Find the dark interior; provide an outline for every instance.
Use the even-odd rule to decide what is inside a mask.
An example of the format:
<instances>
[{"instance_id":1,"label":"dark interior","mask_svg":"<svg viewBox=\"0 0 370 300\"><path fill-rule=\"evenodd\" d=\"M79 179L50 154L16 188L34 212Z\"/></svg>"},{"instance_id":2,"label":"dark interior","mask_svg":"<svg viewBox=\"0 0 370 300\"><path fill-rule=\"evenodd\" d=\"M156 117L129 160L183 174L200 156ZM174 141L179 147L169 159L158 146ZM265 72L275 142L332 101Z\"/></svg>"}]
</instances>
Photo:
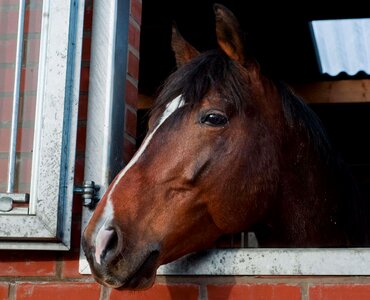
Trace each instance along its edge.
<instances>
[{"instance_id":1,"label":"dark interior","mask_svg":"<svg viewBox=\"0 0 370 300\"><path fill-rule=\"evenodd\" d=\"M333 6L315 5L310 2L299 2L295 4L285 1L278 1L271 4L263 1L225 0L214 1L210 0L165 1L161 0L157 1L143 0L140 61L140 80L139 84L140 92L144 94L152 94L164 79L174 70L175 64L170 46L171 28L172 21L176 23L183 36L194 46L201 51L216 47L214 23L213 3L217 2L223 4L235 13L246 36L248 51L256 58L262 67L262 71L268 76L285 80L289 82L303 82L332 79L330 76L320 75L308 23L310 20L328 19L359 18L370 16L369 10L360 6L337 3ZM337 78L346 78L346 74L340 74ZM357 79L364 76L366 74L356 74Z\"/></svg>"},{"instance_id":2,"label":"dark interior","mask_svg":"<svg viewBox=\"0 0 370 300\"><path fill-rule=\"evenodd\" d=\"M154 95L164 80L175 68L174 56L170 46L171 30L172 21L176 23L183 36L196 48L200 51L216 48L216 42L214 26L214 15L212 5L216 2L223 4L235 13L246 36L248 52L255 57L260 64L263 73L272 78L283 80L289 84L348 79L365 79L370 78L367 74L361 72L352 77L342 73L335 77L320 74L308 22L312 20L327 19L360 18L370 17L369 10L357 5L349 5L345 2L329 6L321 4L317 6L310 2L298 2L294 4L282 1L267 3L263 1L228 0L210 1L212 0L163 1L143 0L140 54L140 67L139 90L140 94L150 96ZM318 114L325 126L332 141L352 168L356 176L367 191L369 185L370 163L370 145L367 133L370 127L370 103L348 103L332 104L311 104L312 109ZM145 135L147 110L139 110L139 141L139 145Z\"/></svg>"},{"instance_id":3,"label":"dark interior","mask_svg":"<svg viewBox=\"0 0 370 300\"><path fill-rule=\"evenodd\" d=\"M217 2L223 4L233 11L237 17L246 35L247 45L251 54L258 60L264 73L272 78L281 79L291 84L311 82L323 80L334 80L360 78L370 78L367 74L359 73L352 77L345 74L340 74L334 78L320 73L308 23L310 20L370 17L370 12L360 6L337 3L333 6L327 7L306 2L298 2L294 4L282 1L273 4L262 2L253 2L242 0L221 0ZM139 93L146 95L154 95L160 86L170 73L175 70L175 60L170 44L172 22L176 23L183 36L195 47L201 51L216 47L214 24L214 15L212 5L218 1L207 0L167 1L161 0L157 1L143 0L140 55L140 68ZM347 161L353 165L370 165L370 149L367 136L367 132L370 127L370 104L347 103L349 104L312 104L311 107L317 112L324 123L333 141L341 150ZM140 135L139 144L145 132L145 118L141 118L139 131ZM146 111L139 111L139 117L146 115Z\"/></svg>"}]
</instances>

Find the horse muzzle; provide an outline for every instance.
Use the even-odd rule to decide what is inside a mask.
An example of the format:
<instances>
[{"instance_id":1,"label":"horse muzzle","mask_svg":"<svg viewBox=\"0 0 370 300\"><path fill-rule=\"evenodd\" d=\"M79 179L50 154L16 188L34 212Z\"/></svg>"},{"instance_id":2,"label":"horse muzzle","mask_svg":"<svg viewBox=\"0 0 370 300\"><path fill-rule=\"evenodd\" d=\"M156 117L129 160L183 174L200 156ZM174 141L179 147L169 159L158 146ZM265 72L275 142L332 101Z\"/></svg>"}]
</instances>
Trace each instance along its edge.
<instances>
[{"instance_id":1,"label":"horse muzzle","mask_svg":"<svg viewBox=\"0 0 370 300\"><path fill-rule=\"evenodd\" d=\"M124 243L122 235L118 228L109 227L107 228L101 228L96 236L95 242L91 242L88 238L83 237L82 245L91 270L92 274L99 283L112 288L136 290L146 289L152 286L155 280L156 275L156 271L159 265L160 248L158 244L141 247L131 247L126 243Z\"/></svg>"}]
</instances>

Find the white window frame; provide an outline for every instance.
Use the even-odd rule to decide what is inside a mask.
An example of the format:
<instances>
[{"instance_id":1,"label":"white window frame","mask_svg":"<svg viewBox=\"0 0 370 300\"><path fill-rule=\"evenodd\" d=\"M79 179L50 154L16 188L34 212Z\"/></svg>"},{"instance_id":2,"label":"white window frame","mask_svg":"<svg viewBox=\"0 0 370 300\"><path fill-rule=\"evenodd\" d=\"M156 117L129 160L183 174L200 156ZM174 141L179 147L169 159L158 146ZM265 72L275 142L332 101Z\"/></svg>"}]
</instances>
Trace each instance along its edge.
<instances>
[{"instance_id":1,"label":"white window frame","mask_svg":"<svg viewBox=\"0 0 370 300\"><path fill-rule=\"evenodd\" d=\"M110 183L122 167L124 129L124 97L127 68L128 38L128 31L130 0L116 0L112 1L100 0L94 0L91 46L88 113L84 176L86 181L93 181L99 188L98 197L102 196ZM81 274L91 274L86 258L81 247L79 268ZM93 213L90 208L84 206L82 216L82 233Z\"/></svg>"},{"instance_id":2,"label":"white window frame","mask_svg":"<svg viewBox=\"0 0 370 300\"><path fill-rule=\"evenodd\" d=\"M370 248L244 248L240 249L213 249L188 255L176 261L160 267L157 272L158 275L306 275L370 275ZM102 188L101 195L103 194L112 179L108 174L112 174L111 169L111 145L122 147L120 143L110 138L112 130L111 126L115 124L112 114L114 110L114 91L117 87L112 85L112 79L116 71L114 58L116 30L115 25L118 18L123 16L117 16L117 3L109 7L101 4L105 0L94 0L94 10L91 71L90 78L88 135L85 172L89 177L85 179L97 181ZM81 248L80 257L80 266L79 270L81 274L92 274L88 263ZM91 210L84 208L83 215L83 229L85 228L92 214ZM103 43L112 46L110 50L100 51ZM115 131L122 132L124 127L118 127ZM125 82L125 74L118 82ZM102 21L107 19L112 21L108 24ZM126 57L127 53L125 52L121 55ZM122 32L122 26L118 29Z\"/></svg>"},{"instance_id":3,"label":"white window frame","mask_svg":"<svg viewBox=\"0 0 370 300\"><path fill-rule=\"evenodd\" d=\"M31 186L29 207L25 209L14 209L7 213L0 213L0 249L29 249L66 250L70 249L71 223L77 126L79 94L82 39L84 10L84 0L72 0L68 1L44 0L43 2L36 106L35 127L32 162Z\"/></svg>"}]
</instances>

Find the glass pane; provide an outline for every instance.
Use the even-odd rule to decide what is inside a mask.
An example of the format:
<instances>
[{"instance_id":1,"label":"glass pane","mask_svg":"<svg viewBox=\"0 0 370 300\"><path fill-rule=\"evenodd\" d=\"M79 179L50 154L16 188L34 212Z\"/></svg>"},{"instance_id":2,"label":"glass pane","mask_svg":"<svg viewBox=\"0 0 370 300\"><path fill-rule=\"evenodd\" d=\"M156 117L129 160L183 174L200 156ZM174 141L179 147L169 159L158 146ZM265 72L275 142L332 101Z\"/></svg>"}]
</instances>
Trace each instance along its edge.
<instances>
[{"instance_id":1,"label":"glass pane","mask_svg":"<svg viewBox=\"0 0 370 300\"><path fill-rule=\"evenodd\" d=\"M18 119L16 133L16 157L14 171L14 193L29 193L31 172L33 140L38 66L42 9L42 0L27 0L24 5L23 48L20 69L19 94ZM22 6L21 1L9 0L0 0L0 192L5 192L9 191L9 161L14 95L14 91L17 86L15 82L16 71L17 43L19 11Z\"/></svg>"},{"instance_id":2,"label":"glass pane","mask_svg":"<svg viewBox=\"0 0 370 300\"><path fill-rule=\"evenodd\" d=\"M370 75L370 42L369 38L370 32L370 18L361 18L359 19L347 19L325 20L317 20L310 22L312 30L317 57L320 67L321 73L326 73L332 76L337 76L340 72L345 72L349 75L354 75L362 71Z\"/></svg>"}]
</instances>

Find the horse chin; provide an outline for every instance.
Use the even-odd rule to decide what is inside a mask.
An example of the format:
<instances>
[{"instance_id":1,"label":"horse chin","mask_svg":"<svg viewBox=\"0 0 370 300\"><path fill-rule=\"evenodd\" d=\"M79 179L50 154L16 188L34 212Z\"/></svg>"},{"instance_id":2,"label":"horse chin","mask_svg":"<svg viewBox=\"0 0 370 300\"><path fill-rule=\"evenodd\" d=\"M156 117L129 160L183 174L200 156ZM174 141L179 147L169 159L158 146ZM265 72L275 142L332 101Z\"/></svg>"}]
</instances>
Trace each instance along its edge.
<instances>
[{"instance_id":1,"label":"horse chin","mask_svg":"<svg viewBox=\"0 0 370 300\"><path fill-rule=\"evenodd\" d=\"M156 276L156 272L158 265L159 251L152 251L144 260L133 272L123 279L118 276L110 275L106 276L104 280L98 279L99 282L111 288L122 290L142 290L150 288L154 283Z\"/></svg>"}]
</instances>

